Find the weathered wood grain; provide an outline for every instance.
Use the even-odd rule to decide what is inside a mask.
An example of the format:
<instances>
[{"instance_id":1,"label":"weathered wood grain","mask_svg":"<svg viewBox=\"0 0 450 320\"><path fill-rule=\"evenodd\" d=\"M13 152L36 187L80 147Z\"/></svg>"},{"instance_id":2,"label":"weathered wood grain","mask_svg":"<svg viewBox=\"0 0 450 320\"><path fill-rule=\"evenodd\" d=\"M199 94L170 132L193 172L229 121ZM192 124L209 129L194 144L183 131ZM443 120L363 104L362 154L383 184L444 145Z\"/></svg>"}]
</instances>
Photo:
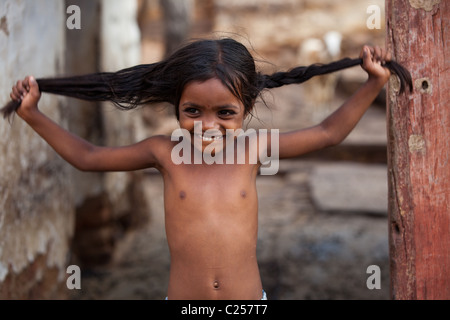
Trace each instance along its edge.
<instances>
[{"instance_id":1,"label":"weathered wood grain","mask_svg":"<svg viewBox=\"0 0 450 320\"><path fill-rule=\"evenodd\" d=\"M450 2L442 0L387 0L386 5L386 38L387 46L394 55L395 59L410 70L414 84L414 93L398 95L396 79L391 79L387 95L389 187L389 218L391 269L391 295L393 299L450 299L450 85Z\"/></svg>"}]
</instances>

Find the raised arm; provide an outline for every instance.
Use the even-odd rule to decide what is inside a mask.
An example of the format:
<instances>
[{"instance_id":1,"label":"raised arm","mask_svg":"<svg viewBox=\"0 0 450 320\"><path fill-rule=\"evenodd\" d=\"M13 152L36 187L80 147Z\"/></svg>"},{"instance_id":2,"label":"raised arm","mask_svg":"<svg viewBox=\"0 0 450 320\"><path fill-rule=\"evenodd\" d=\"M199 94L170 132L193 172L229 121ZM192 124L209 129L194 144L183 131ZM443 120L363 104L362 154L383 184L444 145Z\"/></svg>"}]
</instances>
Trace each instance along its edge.
<instances>
[{"instance_id":1,"label":"raised arm","mask_svg":"<svg viewBox=\"0 0 450 320\"><path fill-rule=\"evenodd\" d=\"M84 171L125 171L141 169L153 166L158 166L158 161L155 152L160 148L164 138L160 137L153 137L133 145L122 147L104 147L96 146L64 129L38 110L38 102L41 95L37 83L33 77L27 77L22 81L18 81L12 90L10 97L14 100L22 100L21 105L16 113L24 120L65 160L78 169Z\"/></svg>"},{"instance_id":2,"label":"raised arm","mask_svg":"<svg viewBox=\"0 0 450 320\"><path fill-rule=\"evenodd\" d=\"M369 77L366 83L338 109L318 125L313 127L280 134L279 145L279 152L280 158L287 158L294 157L330 146L336 145L343 141L353 129L370 106L382 88L388 80L391 73L387 68L382 67L382 63L391 59L390 54L379 48L371 48L365 45L360 55L364 58L362 68L368 73Z\"/></svg>"}]
</instances>

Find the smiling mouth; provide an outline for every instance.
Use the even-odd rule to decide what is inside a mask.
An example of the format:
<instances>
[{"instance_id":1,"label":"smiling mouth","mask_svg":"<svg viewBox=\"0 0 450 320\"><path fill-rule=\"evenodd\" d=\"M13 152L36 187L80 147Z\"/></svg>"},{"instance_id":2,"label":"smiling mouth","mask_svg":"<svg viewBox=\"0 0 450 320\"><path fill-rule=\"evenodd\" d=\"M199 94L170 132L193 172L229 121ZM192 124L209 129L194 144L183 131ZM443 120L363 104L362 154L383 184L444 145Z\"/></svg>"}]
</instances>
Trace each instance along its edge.
<instances>
[{"instance_id":1,"label":"smiling mouth","mask_svg":"<svg viewBox=\"0 0 450 320\"><path fill-rule=\"evenodd\" d=\"M200 139L205 142L219 141L223 140L223 136L221 135L205 135L195 134L194 136Z\"/></svg>"}]
</instances>

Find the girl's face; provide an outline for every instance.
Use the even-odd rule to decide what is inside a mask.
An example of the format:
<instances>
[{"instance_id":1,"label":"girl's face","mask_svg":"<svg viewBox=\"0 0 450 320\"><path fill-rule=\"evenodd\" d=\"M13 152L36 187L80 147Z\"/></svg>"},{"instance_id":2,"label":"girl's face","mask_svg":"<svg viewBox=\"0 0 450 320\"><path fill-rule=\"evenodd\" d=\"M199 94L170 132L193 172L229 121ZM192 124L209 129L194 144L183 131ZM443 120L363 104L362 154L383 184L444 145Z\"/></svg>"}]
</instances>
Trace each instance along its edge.
<instances>
[{"instance_id":1,"label":"girl's face","mask_svg":"<svg viewBox=\"0 0 450 320\"><path fill-rule=\"evenodd\" d=\"M245 110L241 101L233 95L223 83L217 78L213 78L202 82L196 81L188 83L185 87L182 93L179 106L179 118L180 128L188 130L193 142L197 141L199 145L194 146L203 152L206 147L213 148L217 152L225 147L227 129L236 130L242 128L245 115Z\"/></svg>"}]
</instances>

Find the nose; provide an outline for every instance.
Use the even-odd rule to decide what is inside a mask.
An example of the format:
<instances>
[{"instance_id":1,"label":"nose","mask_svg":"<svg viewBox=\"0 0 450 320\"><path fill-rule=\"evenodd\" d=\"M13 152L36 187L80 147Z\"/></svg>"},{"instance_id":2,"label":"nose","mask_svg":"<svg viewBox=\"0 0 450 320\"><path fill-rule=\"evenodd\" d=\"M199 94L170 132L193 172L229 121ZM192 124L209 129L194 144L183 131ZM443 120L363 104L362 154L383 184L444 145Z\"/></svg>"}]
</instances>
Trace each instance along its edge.
<instances>
[{"instance_id":1,"label":"nose","mask_svg":"<svg viewBox=\"0 0 450 320\"><path fill-rule=\"evenodd\" d=\"M203 131L214 129L219 129L220 126L219 125L216 118L214 116L210 115L205 116L202 120L202 127Z\"/></svg>"}]
</instances>

